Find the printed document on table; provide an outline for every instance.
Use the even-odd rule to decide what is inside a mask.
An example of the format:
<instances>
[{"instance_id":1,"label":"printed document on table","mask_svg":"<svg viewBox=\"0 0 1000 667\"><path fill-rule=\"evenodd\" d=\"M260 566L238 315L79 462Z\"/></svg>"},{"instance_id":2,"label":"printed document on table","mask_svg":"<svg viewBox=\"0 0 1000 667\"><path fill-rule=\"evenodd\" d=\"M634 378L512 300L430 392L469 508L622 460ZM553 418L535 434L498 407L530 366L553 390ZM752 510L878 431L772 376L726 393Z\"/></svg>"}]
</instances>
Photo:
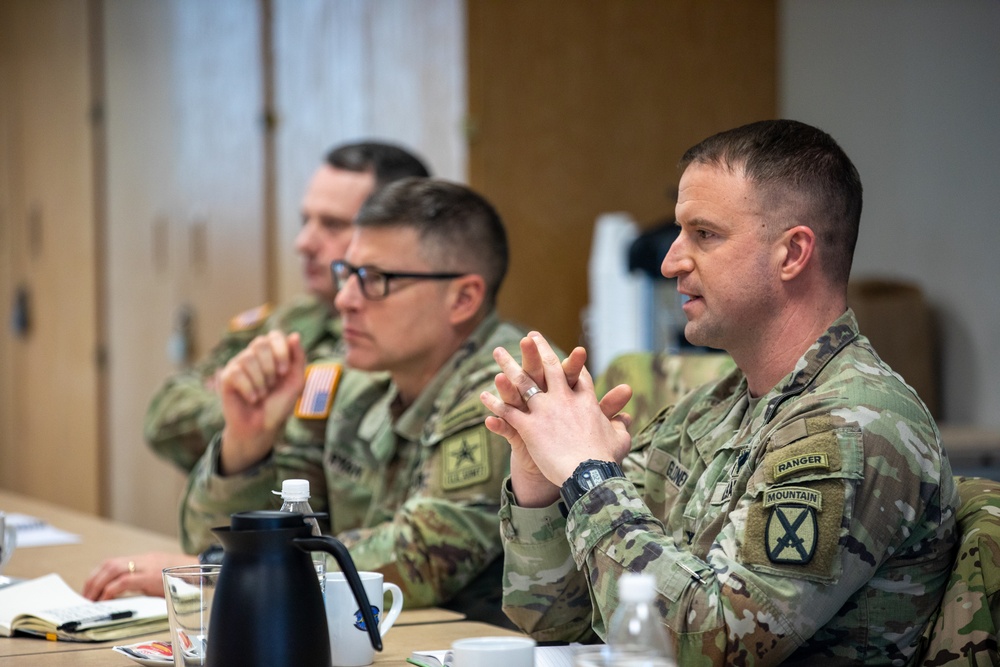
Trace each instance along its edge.
<instances>
[{"instance_id":1,"label":"printed document on table","mask_svg":"<svg viewBox=\"0 0 1000 667\"><path fill-rule=\"evenodd\" d=\"M81 543L80 536L55 527L41 519L28 515L16 513L11 513L6 515L6 524L15 528L16 540L16 548L22 548Z\"/></svg>"}]
</instances>

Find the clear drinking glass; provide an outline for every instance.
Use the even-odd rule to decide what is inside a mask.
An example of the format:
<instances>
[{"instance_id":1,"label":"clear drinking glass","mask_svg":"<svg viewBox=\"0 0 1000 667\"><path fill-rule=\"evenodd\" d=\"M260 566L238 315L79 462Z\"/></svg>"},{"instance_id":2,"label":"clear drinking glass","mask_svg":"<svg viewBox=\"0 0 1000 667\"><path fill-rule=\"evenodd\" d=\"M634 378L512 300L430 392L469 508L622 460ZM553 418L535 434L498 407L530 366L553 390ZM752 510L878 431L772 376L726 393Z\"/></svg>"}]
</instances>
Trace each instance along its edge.
<instances>
[{"instance_id":1,"label":"clear drinking glass","mask_svg":"<svg viewBox=\"0 0 1000 667\"><path fill-rule=\"evenodd\" d=\"M172 650L175 667L201 667L204 663L208 639L211 608L221 565L189 565L163 569L164 592L166 600L171 636Z\"/></svg>"}]
</instances>

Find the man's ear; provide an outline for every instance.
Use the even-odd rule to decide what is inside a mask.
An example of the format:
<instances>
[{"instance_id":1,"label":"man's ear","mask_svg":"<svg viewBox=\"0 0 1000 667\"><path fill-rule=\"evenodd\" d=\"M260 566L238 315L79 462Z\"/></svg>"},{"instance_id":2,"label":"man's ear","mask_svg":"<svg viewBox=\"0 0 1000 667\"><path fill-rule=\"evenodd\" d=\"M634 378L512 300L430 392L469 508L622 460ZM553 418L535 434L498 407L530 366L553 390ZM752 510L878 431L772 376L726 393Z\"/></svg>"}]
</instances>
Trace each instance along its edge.
<instances>
[{"instance_id":1,"label":"man's ear","mask_svg":"<svg viewBox=\"0 0 1000 667\"><path fill-rule=\"evenodd\" d=\"M782 235L781 240L783 255L780 267L780 278L784 281L792 280L803 272L810 263L815 250L816 238L814 231L810 227L803 225L799 225L786 230Z\"/></svg>"},{"instance_id":2,"label":"man's ear","mask_svg":"<svg viewBox=\"0 0 1000 667\"><path fill-rule=\"evenodd\" d=\"M449 291L451 323L457 325L465 322L475 317L479 312L486 297L486 288L485 281L482 276L475 274L468 274L452 280L452 285Z\"/></svg>"}]
</instances>

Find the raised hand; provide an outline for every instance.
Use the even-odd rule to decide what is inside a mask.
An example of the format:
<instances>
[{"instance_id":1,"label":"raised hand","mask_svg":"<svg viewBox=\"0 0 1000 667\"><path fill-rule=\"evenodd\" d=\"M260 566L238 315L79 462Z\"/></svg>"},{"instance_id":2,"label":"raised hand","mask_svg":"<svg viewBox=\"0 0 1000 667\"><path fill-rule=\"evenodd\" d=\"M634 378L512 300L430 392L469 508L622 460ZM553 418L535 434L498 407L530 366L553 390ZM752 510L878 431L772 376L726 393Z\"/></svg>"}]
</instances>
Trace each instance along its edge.
<instances>
[{"instance_id":1,"label":"raised hand","mask_svg":"<svg viewBox=\"0 0 1000 667\"><path fill-rule=\"evenodd\" d=\"M225 421L220 459L220 473L234 474L242 471L266 457L270 451L278 434L292 412L304 385L305 356L297 333L286 335L278 330L256 338L224 367L220 376L219 389Z\"/></svg>"}]
</instances>

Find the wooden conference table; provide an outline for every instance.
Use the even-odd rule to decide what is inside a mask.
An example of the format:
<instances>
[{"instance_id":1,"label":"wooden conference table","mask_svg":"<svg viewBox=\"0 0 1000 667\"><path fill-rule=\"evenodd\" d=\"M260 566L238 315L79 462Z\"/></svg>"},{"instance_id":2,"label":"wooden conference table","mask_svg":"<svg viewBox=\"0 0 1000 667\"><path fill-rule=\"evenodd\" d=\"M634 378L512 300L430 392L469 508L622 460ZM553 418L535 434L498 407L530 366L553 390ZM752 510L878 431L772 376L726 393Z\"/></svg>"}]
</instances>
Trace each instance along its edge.
<instances>
[{"instance_id":1,"label":"wooden conference table","mask_svg":"<svg viewBox=\"0 0 1000 667\"><path fill-rule=\"evenodd\" d=\"M178 551L178 544L173 538L61 507L0 489L0 510L9 513L22 513L37 517L56 527L78 535L83 539L75 544L16 549L3 574L13 577L32 578L56 572L75 590L80 591L90 571L106 558L151 551ZM517 635L513 631L483 623L467 621L458 613L442 609L430 608L403 611L384 641L384 650L375 656L375 664L387 667L409 665L404 660L415 650L446 649L456 639L473 636ZM30 637L0 637L0 665L15 664L19 667L81 666L134 667L139 664L110 649L117 644L131 644L146 640L169 640L169 632L165 632L111 642L94 643L56 642Z\"/></svg>"}]
</instances>

